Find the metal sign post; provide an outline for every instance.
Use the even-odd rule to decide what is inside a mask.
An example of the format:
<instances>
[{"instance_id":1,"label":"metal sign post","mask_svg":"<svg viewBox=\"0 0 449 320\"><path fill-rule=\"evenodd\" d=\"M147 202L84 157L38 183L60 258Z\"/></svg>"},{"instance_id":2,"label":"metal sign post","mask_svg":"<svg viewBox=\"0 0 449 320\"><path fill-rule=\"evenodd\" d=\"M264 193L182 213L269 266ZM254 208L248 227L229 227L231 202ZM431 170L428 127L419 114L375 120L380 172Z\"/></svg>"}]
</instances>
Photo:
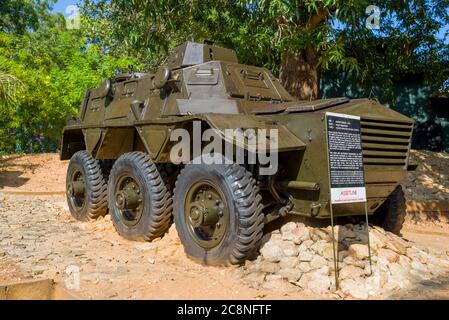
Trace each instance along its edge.
<instances>
[{"instance_id":1,"label":"metal sign post","mask_svg":"<svg viewBox=\"0 0 449 320\"><path fill-rule=\"evenodd\" d=\"M338 276L338 243L335 236L334 225L334 205L356 203L364 203L366 222L367 237L370 266L371 273L372 273L371 252L369 236L368 213L368 209L365 184L365 176L361 138L360 117L350 115L333 113L327 112L325 117L326 123L326 132L328 152L328 170L330 197L330 210L333 244L336 291L339 289Z\"/></svg>"}]
</instances>

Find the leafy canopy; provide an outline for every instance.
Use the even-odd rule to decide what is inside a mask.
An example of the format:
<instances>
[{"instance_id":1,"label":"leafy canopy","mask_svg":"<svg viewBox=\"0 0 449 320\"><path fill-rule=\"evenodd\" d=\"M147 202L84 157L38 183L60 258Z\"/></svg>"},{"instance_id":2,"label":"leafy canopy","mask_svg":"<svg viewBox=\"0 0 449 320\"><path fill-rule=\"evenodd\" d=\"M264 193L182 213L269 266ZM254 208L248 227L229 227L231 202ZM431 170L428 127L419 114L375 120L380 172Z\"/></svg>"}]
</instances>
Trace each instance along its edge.
<instances>
[{"instance_id":1,"label":"leafy canopy","mask_svg":"<svg viewBox=\"0 0 449 320\"><path fill-rule=\"evenodd\" d=\"M15 92L14 100L10 99L0 99L0 152L8 152L21 151L34 152L48 150L56 150L61 132L68 116L78 114L85 91L97 85L106 78L112 76L116 71L126 69L135 62L126 56L114 57L106 53L100 44L88 43L85 30L67 30L63 15L55 15L48 12L44 15L40 15L37 30L29 30L22 34L14 31L0 32L0 73L7 73L10 79L22 84L22 89Z\"/></svg>"},{"instance_id":2,"label":"leafy canopy","mask_svg":"<svg viewBox=\"0 0 449 320\"><path fill-rule=\"evenodd\" d=\"M89 22L89 34L92 39L98 40L115 56L126 54L133 56L149 68L154 68L161 64L169 49L189 38L199 41L209 39L228 47L236 49L241 62L264 66L278 73L285 52L295 53L305 50L314 50L319 57L315 67L322 71L331 70L335 73L341 72L349 76L352 81L367 89L377 87L384 91L392 90L393 83L400 75L417 73L424 74L430 84L439 87L449 76L449 59L448 44L438 33L445 27L449 26L449 0L383 0L257 0L247 1L239 0L150 0L146 1L130 0L84 0L83 11ZM366 27L366 20L372 12L365 13L369 5L376 5L380 11L380 30L372 30Z\"/></svg>"}]
</instances>

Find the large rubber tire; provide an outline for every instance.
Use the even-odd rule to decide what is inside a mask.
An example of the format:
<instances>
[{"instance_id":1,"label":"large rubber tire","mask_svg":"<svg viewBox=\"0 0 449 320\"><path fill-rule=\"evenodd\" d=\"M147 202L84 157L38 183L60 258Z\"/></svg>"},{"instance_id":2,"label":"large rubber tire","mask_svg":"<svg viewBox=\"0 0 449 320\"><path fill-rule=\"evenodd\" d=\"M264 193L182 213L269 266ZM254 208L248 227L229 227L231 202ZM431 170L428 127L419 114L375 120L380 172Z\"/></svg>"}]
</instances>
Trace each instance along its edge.
<instances>
[{"instance_id":1,"label":"large rubber tire","mask_svg":"<svg viewBox=\"0 0 449 320\"><path fill-rule=\"evenodd\" d=\"M406 201L404 193L400 184L390 195L387 199L377 211L374 214L372 222L377 225L392 233L399 235L401 234L401 230L405 220L406 212Z\"/></svg>"},{"instance_id":2,"label":"large rubber tire","mask_svg":"<svg viewBox=\"0 0 449 320\"><path fill-rule=\"evenodd\" d=\"M174 219L177 231L187 255L193 260L208 265L218 265L241 264L247 259L252 258L258 251L263 234L262 230L264 226L264 216L262 212L263 207L256 182L252 175L243 167L235 164L231 165L210 165L188 164L181 172L176 183L174 194ZM211 248L206 248L198 243L190 233L185 211L187 193L197 182L206 181L217 187L223 195L228 206L227 227L219 243Z\"/></svg>"},{"instance_id":3,"label":"large rubber tire","mask_svg":"<svg viewBox=\"0 0 449 320\"><path fill-rule=\"evenodd\" d=\"M68 191L66 194L69 209L73 217L78 220L83 221L95 220L102 216L106 215L108 210L107 197L107 178L104 176L101 164L98 160L94 159L87 151L79 151L74 154L71 159L68 168L66 182L67 191L72 177L75 172L81 172L84 178L84 200L82 205L78 206L75 203L74 197L70 196Z\"/></svg>"},{"instance_id":4,"label":"large rubber tire","mask_svg":"<svg viewBox=\"0 0 449 320\"><path fill-rule=\"evenodd\" d=\"M110 215L116 230L124 238L135 241L151 241L162 236L167 232L172 220L172 195L171 191L165 183L157 167L152 161L148 154L140 152L132 152L123 155L115 162L109 178L108 197ZM135 179L140 186L140 190L142 194L142 215L136 224L131 226L126 224L124 218L122 211L117 207L115 193L115 189L119 178L124 175L128 175Z\"/></svg>"}]
</instances>

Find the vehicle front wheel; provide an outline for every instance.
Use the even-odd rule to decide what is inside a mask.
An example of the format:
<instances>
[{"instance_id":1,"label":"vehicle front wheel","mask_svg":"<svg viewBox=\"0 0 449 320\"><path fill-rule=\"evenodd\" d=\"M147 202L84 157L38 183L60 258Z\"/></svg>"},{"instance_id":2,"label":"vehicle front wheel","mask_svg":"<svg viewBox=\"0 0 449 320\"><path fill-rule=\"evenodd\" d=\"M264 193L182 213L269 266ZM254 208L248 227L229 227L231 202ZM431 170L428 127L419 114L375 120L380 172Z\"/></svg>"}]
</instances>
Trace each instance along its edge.
<instances>
[{"instance_id":1,"label":"vehicle front wheel","mask_svg":"<svg viewBox=\"0 0 449 320\"><path fill-rule=\"evenodd\" d=\"M174 218L177 231L187 255L194 260L209 265L239 264L252 257L259 248L264 222L261 200L255 180L245 168L236 164L228 165L210 165L188 164L181 172L176 183L174 194Z\"/></svg>"},{"instance_id":2,"label":"vehicle front wheel","mask_svg":"<svg viewBox=\"0 0 449 320\"><path fill-rule=\"evenodd\" d=\"M79 151L74 154L71 159L68 168L66 182L66 193L68 205L71 215L76 219L82 221L94 220L102 216L106 215L108 209L107 200L107 178L104 176L101 164L98 160L94 159L87 151Z\"/></svg>"},{"instance_id":3,"label":"vehicle front wheel","mask_svg":"<svg viewBox=\"0 0 449 320\"><path fill-rule=\"evenodd\" d=\"M168 229L171 223L172 213L172 198L170 189L168 188L157 167L146 153L139 152L132 152L123 155L115 162L111 171L109 179L108 195L109 209L112 221L118 233L125 238L136 241L151 241L156 238L163 236Z\"/></svg>"}]
</instances>

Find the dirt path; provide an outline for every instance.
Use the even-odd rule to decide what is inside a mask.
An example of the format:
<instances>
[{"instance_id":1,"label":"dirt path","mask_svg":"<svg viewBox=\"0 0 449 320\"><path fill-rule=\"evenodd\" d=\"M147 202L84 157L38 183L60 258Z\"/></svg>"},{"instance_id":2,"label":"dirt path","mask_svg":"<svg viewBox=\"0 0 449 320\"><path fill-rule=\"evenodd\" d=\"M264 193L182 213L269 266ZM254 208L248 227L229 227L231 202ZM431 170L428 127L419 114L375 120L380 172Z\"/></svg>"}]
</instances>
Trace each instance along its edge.
<instances>
[{"instance_id":1,"label":"dirt path","mask_svg":"<svg viewBox=\"0 0 449 320\"><path fill-rule=\"evenodd\" d=\"M59 154L53 153L42 154L19 156L0 156L0 190L4 192L22 192L27 193L31 192L52 193L56 192L61 193L65 191L65 180L68 161L59 161Z\"/></svg>"},{"instance_id":2,"label":"dirt path","mask_svg":"<svg viewBox=\"0 0 449 320\"><path fill-rule=\"evenodd\" d=\"M73 283L73 276L69 276L66 271L79 269L80 280L79 296L91 299L278 299L331 299L339 297L331 293L324 295L313 295L302 292L288 293L264 289L255 289L242 282L240 269L205 267L197 264L186 258L174 228L162 239L153 243L137 243L128 241L118 236L113 227L109 217L95 222L85 223L75 221L71 218L63 195L31 195L7 194L7 192L60 192L64 190L66 162L60 162L56 154L16 157L0 160L0 284L18 281L29 278L51 278L60 283ZM416 225L409 222L404 230L405 237L430 250L449 251L449 227L440 225ZM425 283L409 292L403 292L393 298L449 298L449 279L438 279L430 283Z\"/></svg>"},{"instance_id":3,"label":"dirt path","mask_svg":"<svg viewBox=\"0 0 449 320\"><path fill-rule=\"evenodd\" d=\"M120 238L113 228L109 217L92 223L83 223L72 220L65 208L65 199L61 196L28 196L4 195L0 200L0 248L6 255L0 259L0 282L16 281L27 276L52 278L59 282L71 281L74 279L66 274L67 268L79 267L81 282L78 294L89 299L222 299L286 299L328 298L332 296L309 296L302 293L286 295L281 292L254 289L241 283L238 269L226 268L203 267L187 259L180 244L174 229L163 239L153 243L135 243ZM11 268L18 270L11 274Z\"/></svg>"}]
</instances>

